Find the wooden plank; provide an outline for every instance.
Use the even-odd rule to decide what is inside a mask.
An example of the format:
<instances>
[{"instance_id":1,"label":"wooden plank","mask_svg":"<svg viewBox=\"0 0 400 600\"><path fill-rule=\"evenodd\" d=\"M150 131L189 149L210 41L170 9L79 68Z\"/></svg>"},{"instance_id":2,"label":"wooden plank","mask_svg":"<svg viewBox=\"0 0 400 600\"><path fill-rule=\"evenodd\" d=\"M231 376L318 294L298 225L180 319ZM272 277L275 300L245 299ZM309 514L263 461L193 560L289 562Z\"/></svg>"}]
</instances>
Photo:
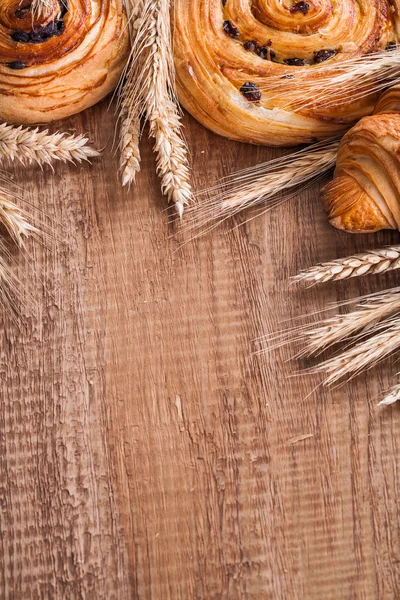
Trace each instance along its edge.
<instances>
[{"instance_id":1,"label":"wooden plank","mask_svg":"<svg viewBox=\"0 0 400 600\"><path fill-rule=\"evenodd\" d=\"M112 142L114 117L103 104L61 126L88 132L97 147L108 146L91 168L57 166L55 171L17 168L12 171L25 189L25 197L42 208L54 228L55 249L29 245L35 264L24 258L18 272L38 302L37 308L24 308L23 327L4 315L1 340L0 485L0 598L192 599L394 599L399 597L399 513L397 461L400 453L398 409L377 409L378 397L398 368L393 360L348 385L329 391L317 387L318 378L294 374L299 365L287 361L291 349L283 349L264 358L254 356L254 339L277 328L282 321L319 308L328 302L396 284L396 274L305 290L288 285L288 277L312 263L397 241L399 235L385 232L375 236L348 236L329 227L319 205L317 187L273 212L246 223L243 216L216 231L188 243L191 235L168 222L154 169L150 142L143 144L143 169L136 188L130 192L120 189ZM219 176L279 153L222 140L186 117L196 188L208 186ZM308 433L313 437L292 443Z\"/></svg>"}]
</instances>

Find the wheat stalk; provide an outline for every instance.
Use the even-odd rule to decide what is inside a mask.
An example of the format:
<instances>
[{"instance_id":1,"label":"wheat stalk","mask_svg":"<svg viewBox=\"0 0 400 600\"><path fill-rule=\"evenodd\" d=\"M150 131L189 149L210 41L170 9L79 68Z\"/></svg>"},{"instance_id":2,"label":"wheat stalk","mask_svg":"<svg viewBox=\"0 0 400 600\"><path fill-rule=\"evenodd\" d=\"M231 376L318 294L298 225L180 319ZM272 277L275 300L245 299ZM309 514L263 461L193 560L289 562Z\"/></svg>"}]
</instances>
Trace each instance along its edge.
<instances>
[{"instance_id":1,"label":"wheat stalk","mask_svg":"<svg viewBox=\"0 0 400 600\"><path fill-rule=\"evenodd\" d=\"M24 164L36 163L40 165L49 164L55 161L70 162L78 162L87 161L99 155L98 152L87 145L88 140L85 136L81 135L76 136L58 132L53 134L49 134L48 130L39 131L39 129L22 128L22 126L16 127L4 123L0 125L0 160L13 161L18 161Z\"/></svg>"},{"instance_id":2,"label":"wheat stalk","mask_svg":"<svg viewBox=\"0 0 400 600\"><path fill-rule=\"evenodd\" d=\"M388 406L393 404L399 401L400 399L400 384L396 384L385 396L382 401L377 405L380 406Z\"/></svg>"},{"instance_id":3,"label":"wheat stalk","mask_svg":"<svg viewBox=\"0 0 400 600\"><path fill-rule=\"evenodd\" d=\"M211 188L202 192L198 196L209 195L208 199L204 201L200 200L187 213L192 217L191 228L212 228L221 222L247 208L267 202L267 210L277 206L298 193L335 166L339 144L339 140L335 138L315 144L285 156L235 173L229 176Z\"/></svg>"},{"instance_id":4,"label":"wheat stalk","mask_svg":"<svg viewBox=\"0 0 400 600\"><path fill-rule=\"evenodd\" d=\"M389 271L395 270L400 268L400 246L392 246L370 251L363 254L358 254L345 258L319 264L303 271L293 278L294 280L307 282L311 284L316 284L322 282L342 280L372 274L378 274Z\"/></svg>"},{"instance_id":5,"label":"wheat stalk","mask_svg":"<svg viewBox=\"0 0 400 600\"><path fill-rule=\"evenodd\" d=\"M142 0L138 5L134 4L135 17L139 17L133 22L132 47L125 85L120 98L122 114L127 114L132 123L142 116L149 122L150 135L155 139L154 150L157 156L157 171L160 178L162 191L175 206L180 217L192 197L187 147L182 134L181 117L175 95L175 73L173 61L169 0Z\"/></svg>"},{"instance_id":6,"label":"wheat stalk","mask_svg":"<svg viewBox=\"0 0 400 600\"><path fill-rule=\"evenodd\" d=\"M9 194L4 190L0 189L0 223L6 230L14 242L21 248L24 244L24 240L32 233L38 233L38 229L32 225L28 220L28 215L13 202L8 199Z\"/></svg>"},{"instance_id":7,"label":"wheat stalk","mask_svg":"<svg viewBox=\"0 0 400 600\"><path fill-rule=\"evenodd\" d=\"M290 72L291 77L282 79L282 75L269 77L265 85L271 98L281 98L285 95L291 96L288 104L292 110L301 110L321 103L325 108L338 105L338 98L341 104L354 102L363 98L380 92L390 86L400 83L399 69L400 65L400 47L390 47L390 51L381 51L371 54L352 57L339 63L334 59L330 62L304 69L295 73Z\"/></svg>"}]
</instances>

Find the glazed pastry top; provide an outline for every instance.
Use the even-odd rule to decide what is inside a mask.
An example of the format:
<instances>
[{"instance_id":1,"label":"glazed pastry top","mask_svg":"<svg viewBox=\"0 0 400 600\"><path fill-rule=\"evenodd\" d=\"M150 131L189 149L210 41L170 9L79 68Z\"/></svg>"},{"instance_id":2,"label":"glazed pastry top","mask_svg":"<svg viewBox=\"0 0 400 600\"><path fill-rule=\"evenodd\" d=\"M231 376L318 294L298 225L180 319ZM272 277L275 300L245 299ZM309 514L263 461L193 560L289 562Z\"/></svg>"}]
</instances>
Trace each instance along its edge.
<instances>
[{"instance_id":1,"label":"glazed pastry top","mask_svg":"<svg viewBox=\"0 0 400 600\"><path fill-rule=\"evenodd\" d=\"M397 41L398 18L400 1L371 0L310 0L298 2L291 0L175 0L175 25L174 48L178 79L179 99L192 115L215 132L239 140L269 145L292 145L324 138L345 130L361 117L372 112L376 97L370 97L354 102L339 100L334 106L325 107L308 98L307 108L299 109L294 107L295 85L293 80L300 71L307 72L307 77L317 79L323 74L326 66L337 65L338 69L343 61L383 49L390 50Z\"/></svg>"},{"instance_id":2,"label":"glazed pastry top","mask_svg":"<svg viewBox=\"0 0 400 600\"><path fill-rule=\"evenodd\" d=\"M121 0L53 0L51 10L47 16L37 19L32 13L30 0L2 0L0 7L0 116L2 120L18 123L40 123L62 118L82 110L95 103L111 91L119 79L128 51L126 20Z\"/></svg>"}]
</instances>

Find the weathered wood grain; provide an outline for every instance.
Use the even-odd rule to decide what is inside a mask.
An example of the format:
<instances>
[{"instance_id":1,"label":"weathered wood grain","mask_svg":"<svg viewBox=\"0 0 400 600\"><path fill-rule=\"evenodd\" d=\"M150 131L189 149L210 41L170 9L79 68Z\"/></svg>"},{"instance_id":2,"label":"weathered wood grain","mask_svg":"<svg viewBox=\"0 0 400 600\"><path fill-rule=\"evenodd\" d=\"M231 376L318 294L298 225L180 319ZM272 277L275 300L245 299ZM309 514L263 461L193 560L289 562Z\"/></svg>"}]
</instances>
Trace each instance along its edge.
<instances>
[{"instance_id":1,"label":"weathered wood grain","mask_svg":"<svg viewBox=\"0 0 400 600\"><path fill-rule=\"evenodd\" d=\"M144 143L143 170L135 190L124 192L118 182L117 163L110 144L91 168L56 167L55 172L14 169L28 201L40 206L54 231L54 247L48 250L35 243L28 246L36 265L23 258L18 271L37 300L37 308L26 307L21 324L4 314L0 342L0 563L0 597L6 599L64 598L182 600L193 599L393 599L400 598L398 464L400 449L398 408L377 409L380 390L387 388L398 367L393 360L357 380L332 391L315 389L320 379L294 375L299 365L287 362L291 349L281 350L265 358L254 356L254 339L280 326L280 322L321 307L327 302L395 284L397 273L306 290L288 285L287 278L311 263L398 241L398 234L384 232L376 236L352 237L329 228L319 206L316 187L293 202L229 232L233 223L183 246L190 236L169 224L156 179L150 143ZM223 174L271 156L273 151L232 143L214 136L187 117L187 133L192 150L196 186L204 187ZM71 128L88 132L98 148L112 141L114 117L103 104L70 121ZM314 436L294 443L293 438L307 434Z\"/></svg>"}]
</instances>

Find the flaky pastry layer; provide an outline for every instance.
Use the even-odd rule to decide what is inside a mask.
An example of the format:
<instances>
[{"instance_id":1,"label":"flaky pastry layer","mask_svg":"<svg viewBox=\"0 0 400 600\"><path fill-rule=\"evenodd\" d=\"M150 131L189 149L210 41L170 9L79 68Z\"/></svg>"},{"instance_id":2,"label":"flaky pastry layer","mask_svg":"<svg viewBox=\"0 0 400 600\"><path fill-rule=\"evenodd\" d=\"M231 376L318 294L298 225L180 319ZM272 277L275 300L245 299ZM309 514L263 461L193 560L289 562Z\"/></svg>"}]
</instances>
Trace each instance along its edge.
<instances>
[{"instance_id":1,"label":"flaky pastry layer","mask_svg":"<svg viewBox=\"0 0 400 600\"><path fill-rule=\"evenodd\" d=\"M332 136L349 128L353 122L372 111L376 98L369 97L356 102L341 102L340 97L334 106L326 107L307 97L308 107L300 110L294 107L295 92L291 78L302 70L307 70L307 77L319 79L326 65L340 67L343 61L381 49L396 41L400 0L309 0L302 2L291 0L175 0L174 7L175 28L174 35L174 49L178 80L179 99L191 114L204 125L215 132L233 139L265 145L285 146L311 142ZM279 93L271 93L271 78L281 80Z\"/></svg>"}]
</instances>

